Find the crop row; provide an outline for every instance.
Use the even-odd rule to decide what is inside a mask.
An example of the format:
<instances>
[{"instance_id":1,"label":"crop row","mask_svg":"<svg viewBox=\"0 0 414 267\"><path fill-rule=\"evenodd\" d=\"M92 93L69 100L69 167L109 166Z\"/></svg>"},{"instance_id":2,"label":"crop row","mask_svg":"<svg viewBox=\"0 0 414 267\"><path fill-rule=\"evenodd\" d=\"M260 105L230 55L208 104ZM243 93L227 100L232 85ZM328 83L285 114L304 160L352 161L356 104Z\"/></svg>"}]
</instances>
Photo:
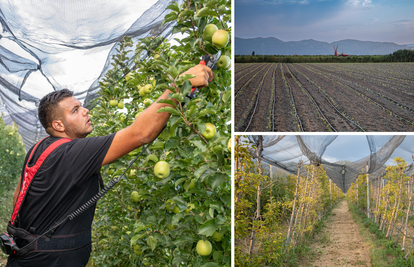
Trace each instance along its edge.
<instances>
[{"instance_id":1,"label":"crop row","mask_svg":"<svg viewBox=\"0 0 414 267\"><path fill-rule=\"evenodd\" d=\"M244 69L235 75L240 78L235 81L236 93L235 97L236 113L236 125L246 125L246 119L253 120L255 126L248 130L255 131L306 131L412 131L414 124L414 108L413 104L414 96L414 79L410 76L413 72L414 64L345 64L277 64L265 84L263 82L273 64L244 64ZM258 93L262 86L268 98L258 97ZM254 105L261 117L257 115L253 118L251 111ZM248 129L236 128L236 131ZM396 75L397 70L403 72Z\"/></svg>"}]
</instances>

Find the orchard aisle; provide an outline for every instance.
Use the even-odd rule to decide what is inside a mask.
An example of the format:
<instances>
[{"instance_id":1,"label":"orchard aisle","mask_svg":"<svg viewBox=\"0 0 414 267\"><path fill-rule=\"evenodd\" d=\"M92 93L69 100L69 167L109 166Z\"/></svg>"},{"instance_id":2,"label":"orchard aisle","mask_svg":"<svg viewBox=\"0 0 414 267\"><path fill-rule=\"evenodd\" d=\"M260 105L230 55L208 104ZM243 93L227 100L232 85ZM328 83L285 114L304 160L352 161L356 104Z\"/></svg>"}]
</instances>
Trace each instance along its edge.
<instances>
[{"instance_id":1,"label":"orchard aisle","mask_svg":"<svg viewBox=\"0 0 414 267\"><path fill-rule=\"evenodd\" d=\"M352 216L348 209L347 201L344 200L334 209L329 217L325 227L320 234L321 238L312 246L312 250L316 251L317 255L315 260L309 265L312 266L324 267L327 266L371 266L369 251L364 243L357 224L352 218ZM323 238L324 236L330 238Z\"/></svg>"}]
</instances>

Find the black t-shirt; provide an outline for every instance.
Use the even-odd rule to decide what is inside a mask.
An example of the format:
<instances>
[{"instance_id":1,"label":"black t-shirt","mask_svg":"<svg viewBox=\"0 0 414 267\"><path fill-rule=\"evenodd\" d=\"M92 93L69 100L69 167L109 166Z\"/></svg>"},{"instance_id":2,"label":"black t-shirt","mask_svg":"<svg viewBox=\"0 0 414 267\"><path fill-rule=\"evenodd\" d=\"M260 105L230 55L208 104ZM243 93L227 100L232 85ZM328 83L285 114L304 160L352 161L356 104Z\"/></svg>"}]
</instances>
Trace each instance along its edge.
<instances>
[{"instance_id":1,"label":"black t-shirt","mask_svg":"<svg viewBox=\"0 0 414 267\"><path fill-rule=\"evenodd\" d=\"M105 136L77 139L59 146L48 156L32 181L25 198L14 226L24 229L38 235L48 230L55 222L59 221L93 197L99 190L100 170L102 163L111 144L115 134ZM17 260L11 255L6 266L85 266L89 258L91 246L87 246L73 251L45 253L41 252L33 252L23 259ZM71 221L69 219L55 230L54 235L60 235L75 234L90 230L95 211L95 205ZM59 138L50 136L40 143L28 165L33 166L39 157L45 149ZM33 146L27 154L24 167L32 150ZM25 241L16 240L18 245L25 244ZM24 171L23 167L22 176Z\"/></svg>"}]
</instances>

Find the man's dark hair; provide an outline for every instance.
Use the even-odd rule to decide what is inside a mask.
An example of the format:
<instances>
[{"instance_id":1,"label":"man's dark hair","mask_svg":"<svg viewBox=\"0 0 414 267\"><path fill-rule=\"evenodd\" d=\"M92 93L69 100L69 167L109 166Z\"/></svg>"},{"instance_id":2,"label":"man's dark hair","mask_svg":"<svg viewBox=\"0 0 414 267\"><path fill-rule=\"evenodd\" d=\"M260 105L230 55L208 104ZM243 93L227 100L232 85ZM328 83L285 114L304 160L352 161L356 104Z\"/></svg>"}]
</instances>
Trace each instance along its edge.
<instances>
[{"instance_id":1,"label":"man's dark hair","mask_svg":"<svg viewBox=\"0 0 414 267\"><path fill-rule=\"evenodd\" d=\"M63 89L61 90L52 92L48 94L41 99L39 104L38 113L39 119L43 127L46 129L51 126L52 123L56 116L56 112L58 107L59 102L68 97L72 97L74 92L67 89Z\"/></svg>"}]
</instances>

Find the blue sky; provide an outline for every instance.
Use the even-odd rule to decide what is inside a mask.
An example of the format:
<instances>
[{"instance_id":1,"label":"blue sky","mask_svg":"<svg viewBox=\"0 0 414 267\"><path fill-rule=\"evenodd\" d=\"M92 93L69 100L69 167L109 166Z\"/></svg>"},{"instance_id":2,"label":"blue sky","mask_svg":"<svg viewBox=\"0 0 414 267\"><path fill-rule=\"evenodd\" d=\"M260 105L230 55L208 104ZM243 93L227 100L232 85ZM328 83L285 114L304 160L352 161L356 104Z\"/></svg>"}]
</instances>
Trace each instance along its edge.
<instances>
[{"instance_id":1,"label":"blue sky","mask_svg":"<svg viewBox=\"0 0 414 267\"><path fill-rule=\"evenodd\" d=\"M235 16L235 36L243 38L266 37L274 37L286 41L298 41L306 39L314 39L319 41L332 42L347 39L355 39L365 41L392 42L399 44L414 44L414 0L408 0L282 0L235 0L235 6L234 10Z\"/></svg>"}]
</instances>

